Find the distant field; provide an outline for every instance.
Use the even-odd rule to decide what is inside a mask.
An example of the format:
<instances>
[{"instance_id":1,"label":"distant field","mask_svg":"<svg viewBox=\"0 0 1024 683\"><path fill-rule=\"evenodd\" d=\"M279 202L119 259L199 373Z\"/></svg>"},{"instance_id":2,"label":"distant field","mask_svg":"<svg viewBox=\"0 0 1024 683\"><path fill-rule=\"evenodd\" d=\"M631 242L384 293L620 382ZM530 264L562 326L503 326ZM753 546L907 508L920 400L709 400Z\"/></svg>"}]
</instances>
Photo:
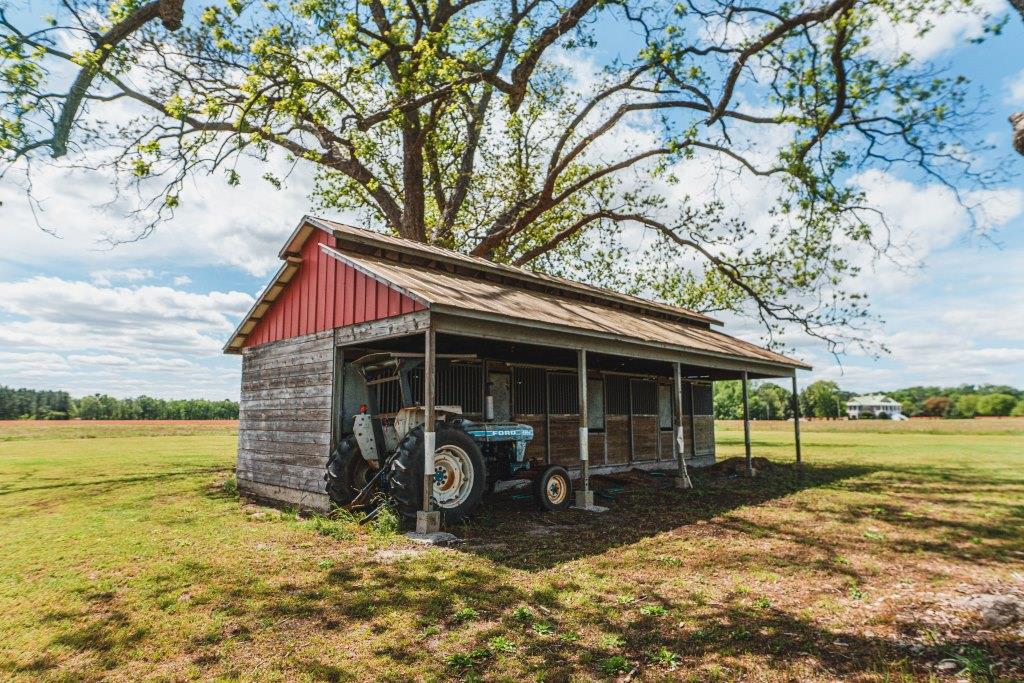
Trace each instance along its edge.
<instances>
[{"instance_id":1,"label":"distant field","mask_svg":"<svg viewBox=\"0 0 1024 683\"><path fill-rule=\"evenodd\" d=\"M64 421L0 420L0 441L12 441L30 439L120 438L126 437L161 436L237 433L237 420L70 420Z\"/></svg>"},{"instance_id":2,"label":"distant field","mask_svg":"<svg viewBox=\"0 0 1024 683\"><path fill-rule=\"evenodd\" d=\"M829 420L823 419L801 420L801 432L914 433L957 434L961 435L978 434L1024 434L1024 417L980 417L972 419L914 418L904 421L878 420ZM793 431L793 423L789 421L751 421L754 431ZM716 421L720 429L742 429L742 420L733 421Z\"/></svg>"},{"instance_id":3,"label":"distant field","mask_svg":"<svg viewBox=\"0 0 1024 683\"><path fill-rule=\"evenodd\" d=\"M753 423L753 453L771 460L754 481L696 471L694 491L667 489L667 478L641 475L594 480L609 513L543 515L509 494L492 499L472 524L452 530L468 541L460 550L422 550L384 527L361 527L348 520L306 519L239 501L231 487L236 423L0 423L0 679L25 680L495 680L758 680L765 681L1024 680L1023 624L986 630L965 600L981 593L1024 593L1024 419L1007 420L803 423L805 469L792 467L792 423ZM734 424L716 425L721 456L742 454L742 431ZM948 674L935 669L943 659L954 663Z\"/></svg>"}]
</instances>

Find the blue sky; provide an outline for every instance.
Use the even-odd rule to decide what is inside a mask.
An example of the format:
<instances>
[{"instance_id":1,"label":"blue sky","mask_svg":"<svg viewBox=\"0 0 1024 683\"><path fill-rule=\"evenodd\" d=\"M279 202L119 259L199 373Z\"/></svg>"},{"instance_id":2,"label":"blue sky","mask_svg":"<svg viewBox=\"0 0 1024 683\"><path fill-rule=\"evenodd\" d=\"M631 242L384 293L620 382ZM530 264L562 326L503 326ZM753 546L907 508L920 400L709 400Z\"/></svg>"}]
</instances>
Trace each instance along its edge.
<instances>
[{"instance_id":1,"label":"blue sky","mask_svg":"<svg viewBox=\"0 0 1024 683\"><path fill-rule=\"evenodd\" d=\"M40 219L56 236L41 232L20 189L8 179L0 187L0 384L40 388L63 388L77 395L98 392L126 395L238 397L239 359L219 353L221 346L276 267L276 251L302 215L310 210L311 170L300 167L279 193L258 182L229 189L220 178L196 177L176 218L144 241L105 248L103 236L124 234L126 203L114 202L105 177L40 166L34 180ZM965 217L946 192L917 179L875 175L862 178L870 197L901 222L923 265L902 273L883 267L863 280L883 321L872 334L892 352L879 358L851 354L836 361L819 342L793 338L794 353L816 367L802 382L827 377L856 392L917 384L1004 383L1024 387L1024 185L1024 158L1010 156L1009 112L1024 110L1024 24L1013 16L1001 37L973 46L966 40L978 27L965 17L942 17L925 41L907 40L918 57L949 65L985 89L987 114L978 133L998 146L1007 160L1010 183L985 199L994 220L992 242L972 237ZM761 331L750 321L730 318L727 331L757 342ZM262 175L254 165L249 176Z\"/></svg>"}]
</instances>

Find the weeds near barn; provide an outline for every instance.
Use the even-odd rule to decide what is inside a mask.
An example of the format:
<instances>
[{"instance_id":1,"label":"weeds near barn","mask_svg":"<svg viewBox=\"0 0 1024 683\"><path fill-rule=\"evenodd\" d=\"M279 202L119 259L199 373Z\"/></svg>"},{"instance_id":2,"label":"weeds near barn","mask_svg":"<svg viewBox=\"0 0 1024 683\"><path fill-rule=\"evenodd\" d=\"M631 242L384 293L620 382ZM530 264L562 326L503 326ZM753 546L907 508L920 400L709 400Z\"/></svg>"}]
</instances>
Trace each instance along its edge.
<instances>
[{"instance_id":1,"label":"weeds near barn","mask_svg":"<svg viewBox=\"0 0 1024 683\"><path fill-rule=\"evenodd\" d=\"M71 424L0 426L0 678L17 680L221 678L225 679L400 680L431 676L438 680L608 679L661 680L1018 680L1024 678L1021 624L989 629L964 604L969 595L1024 590L1024 421L956 421L966 432L923 430L908 423L813 423L805 429L805 470L791 468L790 426L754 423L754 450L778 467L753 481L694 474L696 490L678 493L653 480L625 485L604 515L543 515L528 502L500 496L460 532L467 541L461 549L423 549L397 534L397 518L361 525L355 515L307 516L246 503L233 488L234 425L152 425L154 435L142 436L143 424L96 428ZM741 433L719 424L720 452L734 456L742 451Z\"/></svg>"}]
</instances>

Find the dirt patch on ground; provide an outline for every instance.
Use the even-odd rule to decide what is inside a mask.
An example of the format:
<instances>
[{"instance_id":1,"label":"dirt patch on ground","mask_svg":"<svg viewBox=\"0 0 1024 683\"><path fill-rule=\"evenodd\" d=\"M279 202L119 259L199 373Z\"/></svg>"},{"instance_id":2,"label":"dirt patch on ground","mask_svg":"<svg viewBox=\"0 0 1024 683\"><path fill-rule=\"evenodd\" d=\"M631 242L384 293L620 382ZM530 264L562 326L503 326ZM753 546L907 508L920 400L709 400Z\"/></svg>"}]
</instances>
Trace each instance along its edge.
<instances>
[{"instance_id":1,"label":"dirt patch on ground","mask_svg":"<svg viewBox=\"0 0 1024 683\"><path fill-rule=\"evenodd\" d=\"M747 465L744 457L732 457L720 461L700 471L714 477L738 477L747 475ZM766 474L774 471L782 466L763 457L752 457L751 464L756 474Z\"/></svg>"}]
</instances>

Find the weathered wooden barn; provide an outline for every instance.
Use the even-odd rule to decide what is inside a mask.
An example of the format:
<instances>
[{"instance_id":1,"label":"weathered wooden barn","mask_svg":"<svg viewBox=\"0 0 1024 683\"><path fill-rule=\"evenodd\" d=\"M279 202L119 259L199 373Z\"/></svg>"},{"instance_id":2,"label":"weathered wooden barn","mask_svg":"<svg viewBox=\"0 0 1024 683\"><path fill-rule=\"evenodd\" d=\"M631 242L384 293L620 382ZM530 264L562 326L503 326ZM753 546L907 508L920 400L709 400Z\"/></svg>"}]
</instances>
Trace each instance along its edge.
<instances>
[{"instance_id":1,"label":"weathered wooden barn","mask_svg":"<svg viewBox=\"0 0 1024 683\"><path fill-rule=\"evenodd\" d=\"M324 485L324 465L337 440L352 429L352 417L366 401L365 386L354 374L350 361L374 351L423 353L436 354L435 403L461 405L467 417L483 417L485 397L492 396L494 419L522 422L535 428L527 456L576 468L584 457L591 472L627 467L672 467L681 443L686 462L697 467L715 462L712 381L726 379L793 377L805 364L722 333L717 320L698 313L312 217L304 217L279 254L283 264L226 345L225 352L243 355L237 477L241 492L255 498L318 510L329 507ZM423 375L412 390L423 396ZM389 397L380 397L385 418Z\"/></svg>"}]
</instances>

